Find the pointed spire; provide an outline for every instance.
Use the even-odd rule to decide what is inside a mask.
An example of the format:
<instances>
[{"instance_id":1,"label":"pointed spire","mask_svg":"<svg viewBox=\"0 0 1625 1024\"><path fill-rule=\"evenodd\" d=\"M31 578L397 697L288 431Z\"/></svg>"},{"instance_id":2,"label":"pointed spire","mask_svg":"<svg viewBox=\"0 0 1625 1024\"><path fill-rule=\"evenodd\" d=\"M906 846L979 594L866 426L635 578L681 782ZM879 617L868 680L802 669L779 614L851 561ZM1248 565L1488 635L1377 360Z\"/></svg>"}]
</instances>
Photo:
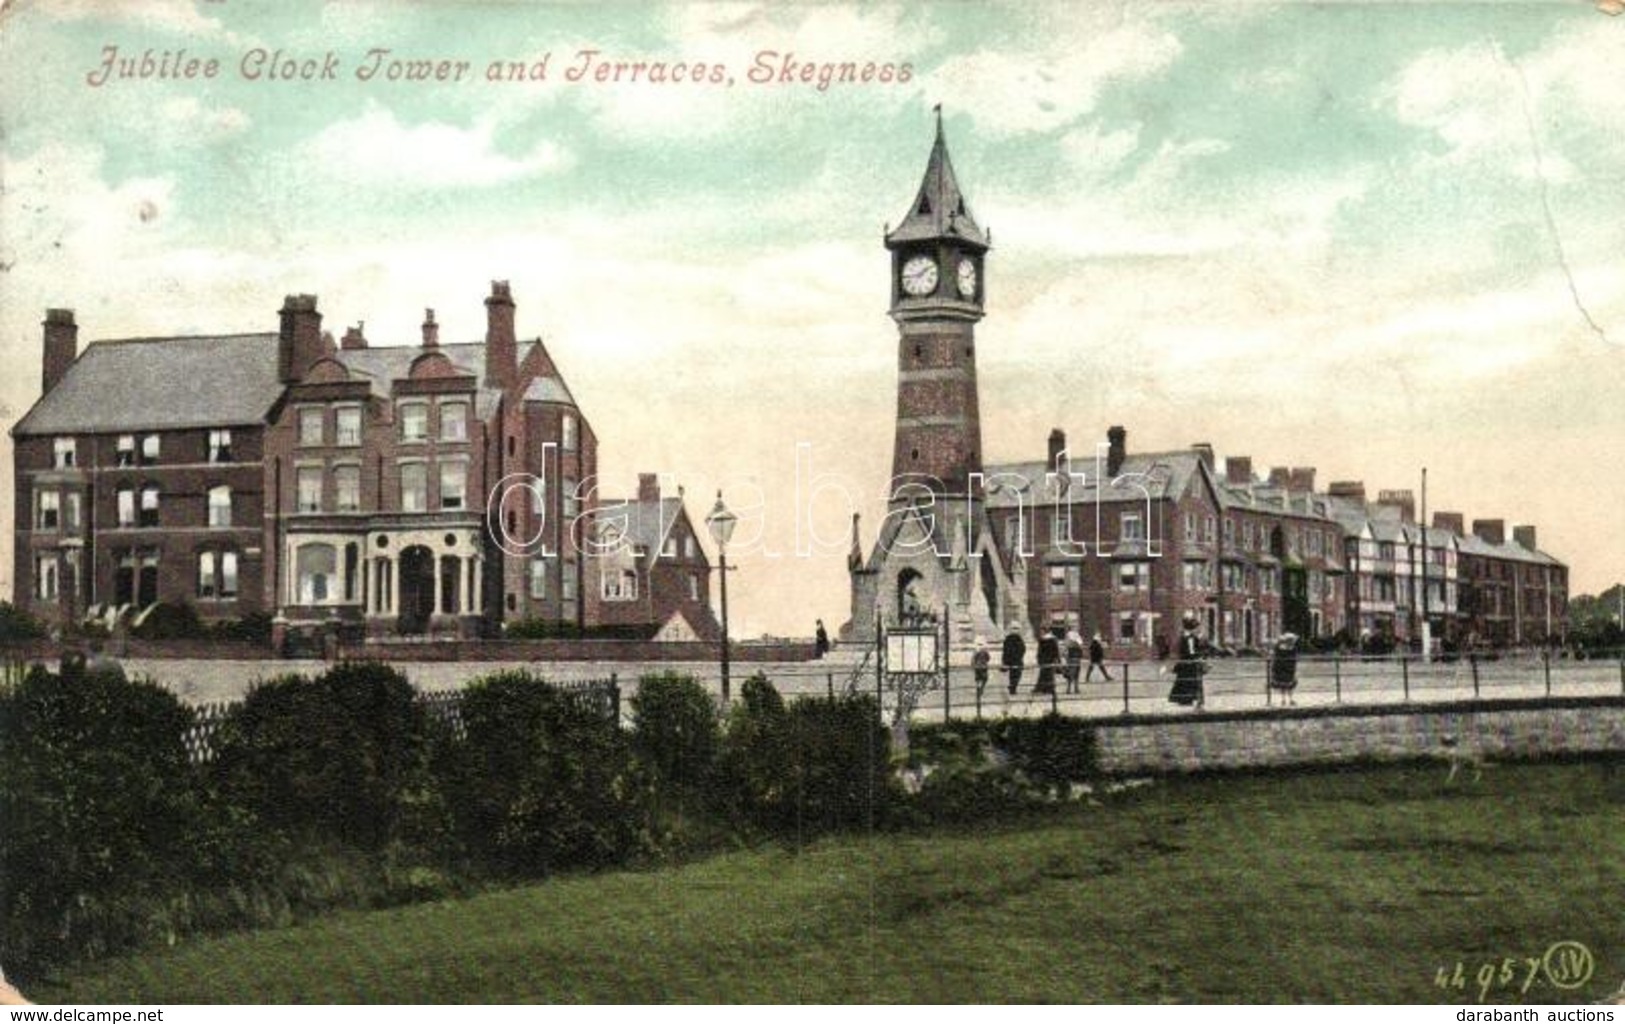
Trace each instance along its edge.
<instances>
[{"instance_id":1,"label":"pointed spire","mask_svg":"<svg viewBox=\"0 0 1625 1024\"><path fill-rule=\"evenodd\" d=\"M860 518L859 513L854 512L852 516L852 534L850 547L847 560L849 573L858 571L863 566L863 554L861 545L859 528Z\"/></svg>"},{"instance_id":2,"label":"pointed spire","mask_svg":"<svg viewBox=\"0 0 1625 1024\"><path fill-rule=\"evenodd\" d=\"M911 208L897 228L886 234L887 247L916 242L939 239L951 239L969 247L984 249L991 247L988 237L975 221L954 173L944 134L940 103L934 107L936 118L935 138L919 191Z\"/></svg>"}]
</instances>

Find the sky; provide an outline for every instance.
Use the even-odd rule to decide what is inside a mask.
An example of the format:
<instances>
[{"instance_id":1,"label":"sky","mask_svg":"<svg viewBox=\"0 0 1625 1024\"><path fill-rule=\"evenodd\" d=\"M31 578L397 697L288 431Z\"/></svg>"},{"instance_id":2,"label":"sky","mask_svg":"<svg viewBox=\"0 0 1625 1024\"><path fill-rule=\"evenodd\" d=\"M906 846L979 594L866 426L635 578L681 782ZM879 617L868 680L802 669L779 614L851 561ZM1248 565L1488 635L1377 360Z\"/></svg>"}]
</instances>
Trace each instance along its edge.
<instances>
[{"instance_id":1,"label":"sky","mask_svg":"<svg viewBox=\"0 0 1625 1024\"><path fill-rule=\"evenodd\" d=\"M889 481L897 353L882 235L913 200L933 137L935 104L974 216L994 234L977 349L987 461L1038 459L1053 426L1084 452L1121 423L1132 451L1207 444L1256 466L1316 466L1319 481L1364 480L1368 490L1428 486L1428 509L1537 525L1541 548L1570 565L1572 593L1598 592L1625 572L1625 22L1582 0L1449 3L1299 3L541 4L516 0L316 3L297 0L14 0L0 16L0 421L8 428L37 400L43 310L75 308L82 342L102 338L275 330L284 294L315 293L333 333L362 320L373 344L415 344L425 307L435 308L445 342L481 339L490 280L511 280L522 338L542 336L599 438L601 495L631 494L639 472L659 472L701 518L719 487L742 521L729 552L734 635L801 634L846 620L849 512L861 511L869 546ZM615 63L720 68L717 82L595 81L596 66ZM197 58L196 76L98 77L107 51L172 67ZM447 80L389 79L395 61L447 61ZM0 502L0 594L10 595L11 499ZM875 64L870 82L819 82L823 63ZM546 57L545 80L488 81L489 66L536 68ZM0 444L0 490L12 493L9 439ZM271 78L290 59L317 80Z\"/></svg>"}]
</instances>

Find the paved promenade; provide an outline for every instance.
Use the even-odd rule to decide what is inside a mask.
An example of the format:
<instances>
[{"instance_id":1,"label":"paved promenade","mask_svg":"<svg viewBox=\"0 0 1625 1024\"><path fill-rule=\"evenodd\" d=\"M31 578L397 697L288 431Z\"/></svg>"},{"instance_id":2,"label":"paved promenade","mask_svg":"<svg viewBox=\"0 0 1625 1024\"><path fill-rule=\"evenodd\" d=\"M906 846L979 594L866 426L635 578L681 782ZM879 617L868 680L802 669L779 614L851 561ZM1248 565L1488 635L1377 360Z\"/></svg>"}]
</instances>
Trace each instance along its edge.
<instances>
[{"instance_id":1,"label":"paved promenade","mask_svg":"<svg viewBox=\"0 0 1625 1024\"><path fill-rule=\"evenodd\" d=\"M1625 671L1618 660L1543 660L1537 655L1520 655L1478 663L1476 671L1467 661L1426 663L1417 660L1301 659L1292 700L1296 706L1388 704L1575 696L1625 695ZM1082 682L1080 694L1067 694L1061 678L1055 699L1031 693L1038 672L1028 665L1016 696L1008 696L1003 675L995 669L980 699L983 716L1041 714L1053 708L1069 715L1105 717L1124 713L1186 715L1196 713L1165 700L1172 680L1172 663L1132 662L1111 664L1112 681ZM397 662L397 666L420 690L454 690L477 676L510 669L525 669L559 682L617 677L626 698L635 692L637 676L650 671L674 671L692 674L720 695L720 670L716 662L667 663L656 666L605 662ZM326 667L321 661L227 661L130 659L124 661L129 672L151 677L191 704L238 700L256 680L287 673L316 674ZM730 674L734 697L750 674L763 671L785 695L843 693L851 686L871 694L875 689L874 670L845 651L823 662L736 664ZM1254 658L1216 658L1209 662L1206 706L1209 711L1248 710L1282 706L1283 695L1268 688L1268 662ZM954 667L947 696L940 687L923 695L913 716L918 721L942 720L945 708L956 718L976 715L976 690L969 667Z\"/></svg>"}]
</instances>

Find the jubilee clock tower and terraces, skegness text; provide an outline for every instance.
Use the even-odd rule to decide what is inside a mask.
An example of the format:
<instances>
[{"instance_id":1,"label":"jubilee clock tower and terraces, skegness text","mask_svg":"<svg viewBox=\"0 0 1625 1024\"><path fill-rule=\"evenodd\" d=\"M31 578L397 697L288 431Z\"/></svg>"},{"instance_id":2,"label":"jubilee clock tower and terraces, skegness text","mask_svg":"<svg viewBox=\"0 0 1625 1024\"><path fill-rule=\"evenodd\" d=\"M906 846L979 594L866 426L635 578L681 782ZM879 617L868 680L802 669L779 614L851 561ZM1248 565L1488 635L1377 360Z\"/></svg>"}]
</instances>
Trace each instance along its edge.
<instances>
[{"instance_id":1,"label":"jubilee clock tower and terraces, skegness text","mask_svg":"<svg viewBox=\"0 0 1625 1024\"><path fill-rule=\"evenodd\" d=\"M849 563L852 588L852 618L843 631L850 641L873 641L877 617L891 624L917 613L947 614L951 646L965 650L979 637L996 644L1006 622L1031 637L1020 595L993 542L981 492L982 452L975 360L975 326L984 316L991 235L977 223L956 177L946 144L939 108L934 141L917 195L902 221L883 236L891 256L890 315L898 326L898 397L888 510L880 525L872 553L864 560L856 521Z\"/></svg>"}]
</instances>

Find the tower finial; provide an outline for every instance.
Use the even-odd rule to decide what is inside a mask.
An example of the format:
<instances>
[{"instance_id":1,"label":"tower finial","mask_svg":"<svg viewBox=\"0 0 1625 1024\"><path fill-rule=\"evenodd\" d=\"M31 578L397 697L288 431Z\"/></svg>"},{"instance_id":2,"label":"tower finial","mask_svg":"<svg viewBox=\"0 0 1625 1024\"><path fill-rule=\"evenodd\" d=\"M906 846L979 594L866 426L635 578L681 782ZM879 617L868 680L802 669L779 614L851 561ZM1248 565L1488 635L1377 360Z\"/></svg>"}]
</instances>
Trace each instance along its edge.
<instances>
[{"instance_id":1,"label":"tower finial","mask_svg":"<svg viewBox=\"0 0 1625 1024\"><path fill-rule=\"evenodd\" d=\"M942 106L940 102L935 104L933 108L936 118L936 136L939 141L943 139L942 110Z\"/></svg>"}]
</instances>

